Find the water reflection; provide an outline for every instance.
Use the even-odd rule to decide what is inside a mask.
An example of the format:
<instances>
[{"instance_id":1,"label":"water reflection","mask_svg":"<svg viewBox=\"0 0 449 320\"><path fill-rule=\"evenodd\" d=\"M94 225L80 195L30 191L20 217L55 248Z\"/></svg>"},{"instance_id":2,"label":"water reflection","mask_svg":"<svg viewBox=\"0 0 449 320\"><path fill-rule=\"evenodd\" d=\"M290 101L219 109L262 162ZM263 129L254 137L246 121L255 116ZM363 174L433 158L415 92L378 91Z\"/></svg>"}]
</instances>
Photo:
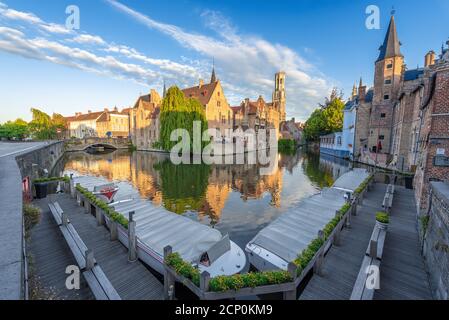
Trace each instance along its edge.
<instances>
[{"instance_id":1,"label":"water reflection","mask_svg":"<svg viewBox=\"0 0 449 320\"><path fill-rule=\"evenodd\" d=\"M332 185L334 180L349 169L348 162L301 151L292 155L279 155L276 159L276 164L270 175L260 175L260 165L251 164L233 165L173 165L166 155L160 153L116 151L108 154L71 153L66 155L62 165L65 172L75 171L80 174L102 176L110 180L127 181L139 190L142 197L150 200L154 205L163 206L167 209L178 214L183 214L191 218L219 229L224 233L229 233L232 239L243 247L259 230L267 225L283 212L296 205L303 198L317 192L321 188Z\"/></svg>"}]
</instances>

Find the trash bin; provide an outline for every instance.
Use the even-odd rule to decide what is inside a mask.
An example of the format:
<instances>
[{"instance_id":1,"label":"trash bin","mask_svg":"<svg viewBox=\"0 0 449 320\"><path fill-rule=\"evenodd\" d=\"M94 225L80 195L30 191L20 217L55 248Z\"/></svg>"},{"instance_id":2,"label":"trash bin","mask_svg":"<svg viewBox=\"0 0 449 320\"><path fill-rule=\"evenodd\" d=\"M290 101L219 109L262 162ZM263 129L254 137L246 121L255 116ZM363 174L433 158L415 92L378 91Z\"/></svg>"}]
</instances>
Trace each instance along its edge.
<instances>
[{"instance_id":1,"label":"trash bin","mask_svg":"<svg viewBox=\"0 0 449 320\"><path fill-rule=\"evenodd\" d=\"M41 199L46 198L48 190L48 184L46 183L36 183L34 184L36 192L36 197L37 199Z\"/></svg>"}]
</instances>

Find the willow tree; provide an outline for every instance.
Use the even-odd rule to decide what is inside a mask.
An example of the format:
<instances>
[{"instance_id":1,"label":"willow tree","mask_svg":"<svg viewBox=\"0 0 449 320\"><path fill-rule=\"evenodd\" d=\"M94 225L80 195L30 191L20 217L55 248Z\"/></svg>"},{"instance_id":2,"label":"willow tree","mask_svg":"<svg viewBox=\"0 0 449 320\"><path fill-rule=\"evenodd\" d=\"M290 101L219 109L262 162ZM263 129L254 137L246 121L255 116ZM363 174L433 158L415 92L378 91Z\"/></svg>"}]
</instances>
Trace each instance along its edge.
<instances>
[{"instance_id":1,"label":"willow tree","mask_svg":"<svg viewBox=\"0 0 449 320\"><path fill-rule=\"evenodd\" d=\"M43 140L54 139L56 136L56 129L50 116L44 112L33 107L31 110L33 120L29 124L30 130L34 137L39 140Z\"/></svg>"},{"instance_id":2,"label":"willow tree","mask_svg":"<svg viewBox=\"0 0 449 320\"><path fill-rule=\"evenodd\" d=\"M179 141L182 137L179 137L178 141L171 141L170 138L173 131L177 129L185 129L189 133L191 150L193 145L193 121L201 121L201 129L203 133L207 128L207 122L204 109L198 100L190 98L186 99L182 91L177 87L173 85L167 92L165 97L162 102L160 120L160 125L161 129L160 134L160 144L164 150L170 151Z\"/></svg>"}]
</instances>

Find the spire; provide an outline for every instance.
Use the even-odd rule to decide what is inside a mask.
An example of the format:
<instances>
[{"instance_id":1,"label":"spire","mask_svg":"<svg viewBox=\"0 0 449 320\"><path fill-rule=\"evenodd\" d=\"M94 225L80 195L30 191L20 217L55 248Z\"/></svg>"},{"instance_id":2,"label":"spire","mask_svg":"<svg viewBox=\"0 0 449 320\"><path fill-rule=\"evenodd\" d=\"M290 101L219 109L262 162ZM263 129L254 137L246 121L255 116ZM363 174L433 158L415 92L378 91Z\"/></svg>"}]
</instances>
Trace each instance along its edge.
<instances>
[{"instance_id":1,"label":"spire","mask_svg":"<svg viewBox=\"0 0 449 320\"><path fill-rule=\"evenodd\" d=\"M402 56L400 49L401 44L398 38L397 33L396 26L394 18L394 11L393 9L388 29L385 38L383 45L379 48L380 52L379 56L377 60L378 61L397 56Z\"/></svg>"},{"instance_id":2,"label":"spire","mask_svg":"<svg viewBox=\"0 0 449 320\"><path fill-rule=\"evenodd\" d=\"M352 91L352 97L353 99L356 95L357 97L357 88L356 83L354 83Z\"/></svg>"},{"instance_id":3,"label":"spire","mask_svg":"<svg viewBox=\"0 0 449 320\"><path fill-rule=\"evenodd\" d=\"M212 72L211 79L210 83L214 83L218 80L216 80L215 68L215 64L213 59L213 67Z\"/></svg>"},{"instance_id":4,"label":"spire","mask_svg":"<svg viewBox=\"0 0 449 320\"><path fill-rule=\"evenodd\" d=\"M167 97L166 96L166 83L164 78L163 91L163 98Z\"/></svg>"},{"instance_id":5,"label":"spire","mask_svg":"<svg viewBox=\"0 0 449 320\"><path fill-rule=\"evenodd\" d=\"M363 85L362 78L363 77L360 77L359 86L360 89Z\"/></svg>"}]
</instances>

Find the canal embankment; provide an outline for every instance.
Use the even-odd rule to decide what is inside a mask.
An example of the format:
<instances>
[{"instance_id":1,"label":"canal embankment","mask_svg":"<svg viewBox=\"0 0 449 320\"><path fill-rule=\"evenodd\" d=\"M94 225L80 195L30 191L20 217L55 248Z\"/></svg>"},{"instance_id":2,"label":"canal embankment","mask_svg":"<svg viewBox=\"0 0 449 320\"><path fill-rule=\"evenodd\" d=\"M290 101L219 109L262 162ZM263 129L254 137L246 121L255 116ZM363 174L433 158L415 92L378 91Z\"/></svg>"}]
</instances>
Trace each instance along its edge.
<instances>
[{"instance_id":1,"label":"canal embankment","mask_svg":"<svg viewBox=\"0 0 449 320\"><path fill-rule=\"evenodd\" d=\"M12 300L23 299L27 297L27 274L26 251L24 238L22 205L24 196L31 199L31 181L47 170L50 171L62 155L64 151L62 142L7 143L6 143L1 142L0 147L0 216L2 220L0 227L0 254L1 258L0 265L0 299Z\"/></svg>"}]
</instances>

